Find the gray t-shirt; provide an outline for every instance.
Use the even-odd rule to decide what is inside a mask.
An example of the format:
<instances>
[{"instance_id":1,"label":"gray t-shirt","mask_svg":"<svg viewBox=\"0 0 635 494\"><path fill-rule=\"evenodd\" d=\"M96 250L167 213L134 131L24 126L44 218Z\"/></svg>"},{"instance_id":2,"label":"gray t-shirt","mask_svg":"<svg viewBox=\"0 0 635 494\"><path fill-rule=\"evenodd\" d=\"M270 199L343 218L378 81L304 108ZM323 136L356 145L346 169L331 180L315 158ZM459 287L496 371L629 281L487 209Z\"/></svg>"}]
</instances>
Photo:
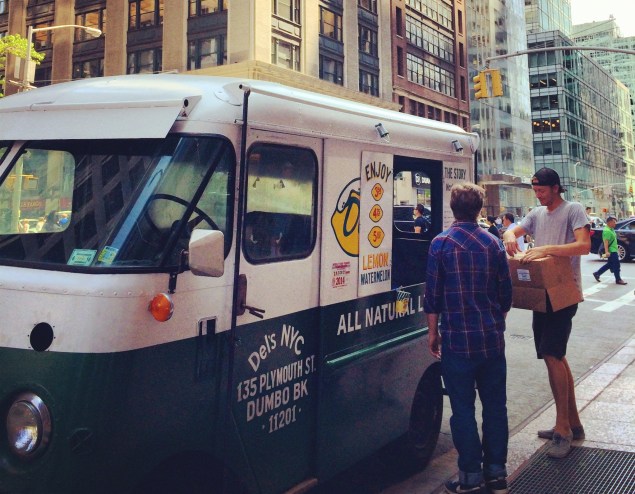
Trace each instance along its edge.
<instances>
[{"instance_id":1,"label":"gray t-shirt","mask_svg":"<svg viewBox=\"0 0 635 494\"><path fill-rule=\"evenodd\" d=\"M534 245L537 247L545 245L561 245L575 242L575 236L574 231L587 225L588 221L584 208L580 203L564 201L553 211L549 212L546 206L542 206L532 209L519 225L534 238ZM580 256L571 256L571 262L575 279L582 292Z\"/></svg>"}]
</instances>

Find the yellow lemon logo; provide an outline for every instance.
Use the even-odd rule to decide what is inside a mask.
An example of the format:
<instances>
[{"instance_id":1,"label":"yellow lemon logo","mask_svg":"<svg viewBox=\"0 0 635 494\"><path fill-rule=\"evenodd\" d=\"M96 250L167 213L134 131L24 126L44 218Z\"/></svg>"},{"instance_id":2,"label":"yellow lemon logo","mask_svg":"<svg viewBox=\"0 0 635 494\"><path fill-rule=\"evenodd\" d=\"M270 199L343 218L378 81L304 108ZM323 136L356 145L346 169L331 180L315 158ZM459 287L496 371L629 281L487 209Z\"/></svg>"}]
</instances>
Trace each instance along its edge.
<instances>
[{"instance_id":1,"label":"yellow lemon logo","mask_svg":"<svg viewBox=\"0 0 635 494\"><path fill-rule=\"evenodd\" d=\"M338 243L345 253L356 258L359 254L359 230L360 208L360 194L359 187L360 179L358 178L348 183L342 191L339 196L335 210L331 218L331 224Z\"/></svg>"}]
</instances>

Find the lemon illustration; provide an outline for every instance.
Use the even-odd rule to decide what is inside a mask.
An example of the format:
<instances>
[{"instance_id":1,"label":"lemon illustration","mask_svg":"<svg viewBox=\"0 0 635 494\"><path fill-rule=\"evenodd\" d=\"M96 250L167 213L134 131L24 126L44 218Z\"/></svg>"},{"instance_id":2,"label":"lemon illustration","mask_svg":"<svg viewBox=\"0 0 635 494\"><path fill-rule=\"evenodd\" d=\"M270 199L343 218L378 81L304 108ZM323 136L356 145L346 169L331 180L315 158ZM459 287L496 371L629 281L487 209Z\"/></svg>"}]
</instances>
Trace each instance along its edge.
<instances>
[{"instance_id":1,"label":"lemon illustration","mask_svg":"<svg viewBox=\"0 0 635 494\"><path fill-rule=\"evenodd\" d=\"M360 203L359 178L350 182L342 191L338 199L336 209L331 218L331 224L340 247L349 255L355 257L359 256L359 233Z\"/></svg>"}]
</instances>

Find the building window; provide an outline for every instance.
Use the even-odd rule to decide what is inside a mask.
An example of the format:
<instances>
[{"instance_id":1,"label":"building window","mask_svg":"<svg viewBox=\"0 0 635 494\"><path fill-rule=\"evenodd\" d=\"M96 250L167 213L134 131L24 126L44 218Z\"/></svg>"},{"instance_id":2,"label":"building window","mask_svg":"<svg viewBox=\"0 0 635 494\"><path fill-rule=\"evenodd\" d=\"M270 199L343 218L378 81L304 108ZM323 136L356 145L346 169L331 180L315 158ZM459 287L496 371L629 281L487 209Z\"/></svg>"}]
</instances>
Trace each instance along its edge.
<instances>
[{"instance_id":1,"label":"building window","mask_svg":"<svg viewBox=\"0 0 635 494\"><path fill-rule=\"evenodd\" d=\"M459 10L458 13L458 30L459 34L463 34L463 12Z\"/></svg>"},{"instance_id":2,"label":"building window","mask_svg":"<svg viewBox=\"0 0 635 494\"><path fill-rule=\"evenodd\" d=\"M560 118L558 117L551 118L537 119L532 120L533 133L560 132Z\"/></svg>"},{"instance_id":3,"label":"building window","mask_svg":"<svg viewBox=\"0 0 635 494\"><path fill-rule=\"evenodd\" d=\"M103 8L78 14L75 17L75 24L98 29L102 31L102 33L106 33L106 8ZM74 38L76 42L86 41L84 40L94 39L94 36L81 29L74 29Z\"/></svg>"},{"instance_id":4,"label":"building window","mask_svg":"<svg viewBox=\"0 0 635 494\"><path fill-rule=\"evenodd\" d=\"M412 44L435 56L452 63L454 62L454 40L450 37L443 34L412 16L406 15L406 37Z\"/></svg>"},{"instance_id":5,"label":"building window","mask_svg":"<svg viewBox=\"0 0 635 494\"><path fill-rule=\"evenodd\" d=\"M206 15L218 12L227 10L227 0L189 0L189 17L194 17Z\"/></svg>"},{"instance_id":6,"label":"building window","mask_svg":"<svg viewBox=\"0 0 635 494\"><path fill-rule=\"evenodd\" d=\"M399 36L403 36L403 18L402 9L397 7L395 13L396 34Z\"/></svg>"},{"instance_id":7,"label":"building window","mask_svg":"<svg viewBox=\"0 0 635 494\"><path fill-rule=\"evenodd\" d=\"M320 70L319 75L320 79L334 83L339 85L343 85L343 62L333 59L323 55L320 55Z\"/></svg>"},{"instance_id":8,"label":"building window","mask_svg":"<svg viewBox=\"0 0 635 494\"><path fill-rule=\"evenodd\" d=\"M131 0L129 4L129 30L133 30L146 28L161 25L163 21L164 0Z\"/></svg>"},{"instance_id":9,"label":"building window","mask_svg":"<svg viewBox=\"0 0 635 494\"><path fill-rule=\"evenodd\" d=\"M404 65L403 48L399 47L397 47L397 72L398 76L404 76Z\"/></svg>"},{"instance_id":10,"label":"building window","mask_svg":"<svg viewBox=\"0 0 635 494\"><path fill-rule=\"evenodd\" d=\"M453 26L452 17L452 7L438 0L406 0L406 4L414 10L418 12L451 31Z\"/></svg>"},{"instance_id":11,"label":"building window","mask_svg":"<svg viewBox=\"0 0 635 494\"><path fill-rule=\"evenodd\" d=\"M455 86L453 73L435 65L425 61L421 58L409 53L407 55L407 78L412 82L424 86L452 97L455 97Z\"/></svg>"},{"instance_id":12,"label":"building window","mask_svg":"<svg viewBox=\"0 0 635 494\"><path fill-rule=\"evenodd\" d=\"M378 36L377 31L374 30L362 25L359 25L359 51L376 57L378 54Z\"/></svg>"},{"instance_id":13,"label":"building window","mask_svg":"<svg viewBox=\"0 0 635 494\"><path fill-rule=\"evenodd\" d=\"M539 156L562 155L562 141L556 140L558 141L538 141L534 142L534 155Z\"/></svg>"},{"instance_id":14,"label":"building window","mask_svg":"<svg viewBox=\"0 0 635 494\"><path fill-rule=\"evenodd\" d=\"M343 38L342 33L342 16L321 6L320 9L320 34L341 42Z\"/></svg>"},{"instance_id":15,"label":"building window","mask_svg":"<svg viewBox=\"0 0 635 494\"><path fill-rule=\"evenodd\" d=\"M358 5L363 8L373 13L377 13L377 0L358 0Z\"/></svg>"},{"instance_id":16,"label":"building window","mask_svg":"<svg viewBox=\"0 0 635 494\"><path fill-rule=\"evenodd\" d=\"M38 51L48 49L52 47L52 31L50 30L33 33L33 48ZM33 27L35 29L43 28L51 26L50 22L34 24Z\"/></svg>"},{"instance_id":17,"label":"building window","mask_svg":"<svg viewBox=\"0 0 635 494\"><path fill-rule=\"evenodd\" d=\"M129 74L161 72L162 68L161 58L162 58L162 49L149 49L147 50L140 50L135 52L129 53L128 57L127 72Z\"/></svg>"},{"instance_id":18,"label":"building window","mask_svg":"<svg viewBox=\"0 0 635 494\"><path fill-rule=\"evenodd\" d=\"M0 14L6 13L7 11L7 2L4 0L0 0Z\"/></svg>"},{"instance_id":19,"label":"building window","mask_svg":"<svg viewBox=\"0 0 635 494\"><path fill-rule=\"evenodd\" d=\"M98 77L102 77L104 74L104 61L103 57L98 59L90 60L79 62L73 63L73 79L77 79Z\"/></svg>"},{"instance_id":20,"label":"building window","mask_svg":"<svg viewBox=\"0 0 635 494\"><path fill-rule=\"evenodd\" d=\"M548 74L534 74L530 76L530 89L539 89L558 86L558 81L556 73L550 73Z\"/></svg>"},{"instance_id":21,"label":"building window","mask_svg":"<svg viewBox=\"0 0 635 494\"><path fill-rule=\"evenodd\" d=\"M405 112L405 97L403 96L398 96L399 111L403 113Z\"/></svg>"},{"instance_id":22,"label":"building window","mask_svg":"<svg viewBox=\"0 0 635 494\"><path fill-rule=\"evenodd\" d=\"M272 0L272 10L273 14L279 17L298 24L300 23L300 4L301 0Z\"/></svg>"},{"instance_id":23,"label":"building window","mask_svg":"<svg viewBox=\"0 0 635 494\"><path fill-rule=\"evenodd\" d=\"M188 70L198 69L223 65L227 57L226 48L226 39L224 35L209 38L190 41L188 44Z\"/></svg>"},{"instance_id":24,"label":"building window","mask_svg":"<svg viewBox=\"0 0 635 494\"><path fill-rule=\"evenodd\" d=\"M360 92L366 93L375 96L379 96L379 79L378 75L370 73L361 69L359 72L359 88Z\"/></svg>"},{"instance_id":25,"label":"building window","mask_svg":"<svg viewBox=\"0 0 635 494\"><path fill-rule=\"evenodd\" d=\"M293 70L298 71L300 70L300 59L299 46L279 38L273 37L272 40L272 64Z\"/></svg>"},{"instance_id":26,"label":"building window","mask_svg":"<svg viewBox=\"0 0 635 494\"><path fill-rule=\"evenodd\" d=\"M51 65L43 67L40 65L36 67L35 74L35 78L34 86L41 87L46 86L51 84L52 74L52 69Z\"/></svg>"}]
</instances>

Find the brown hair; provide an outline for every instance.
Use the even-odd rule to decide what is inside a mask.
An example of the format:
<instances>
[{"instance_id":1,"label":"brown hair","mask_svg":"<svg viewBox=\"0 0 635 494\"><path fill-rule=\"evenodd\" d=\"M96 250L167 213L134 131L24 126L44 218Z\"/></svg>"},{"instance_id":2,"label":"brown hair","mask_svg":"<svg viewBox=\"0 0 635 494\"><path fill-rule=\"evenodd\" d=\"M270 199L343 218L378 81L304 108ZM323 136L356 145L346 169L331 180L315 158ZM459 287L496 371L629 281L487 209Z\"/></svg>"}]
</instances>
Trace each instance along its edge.
<instances>
[{"instance_id":1,"label":"brown hair","mask_svg":"<svg viewBox=\"0 0 635 494\"><path fill-rule=\"evenodd\" d=\"M482 209L485 192L483 188L477 185L466 182L454 184L450 192L451 196L450 201L450 206L453 212L455 219L459 221L475 221Z\"/></svg>"}]
</instances>

